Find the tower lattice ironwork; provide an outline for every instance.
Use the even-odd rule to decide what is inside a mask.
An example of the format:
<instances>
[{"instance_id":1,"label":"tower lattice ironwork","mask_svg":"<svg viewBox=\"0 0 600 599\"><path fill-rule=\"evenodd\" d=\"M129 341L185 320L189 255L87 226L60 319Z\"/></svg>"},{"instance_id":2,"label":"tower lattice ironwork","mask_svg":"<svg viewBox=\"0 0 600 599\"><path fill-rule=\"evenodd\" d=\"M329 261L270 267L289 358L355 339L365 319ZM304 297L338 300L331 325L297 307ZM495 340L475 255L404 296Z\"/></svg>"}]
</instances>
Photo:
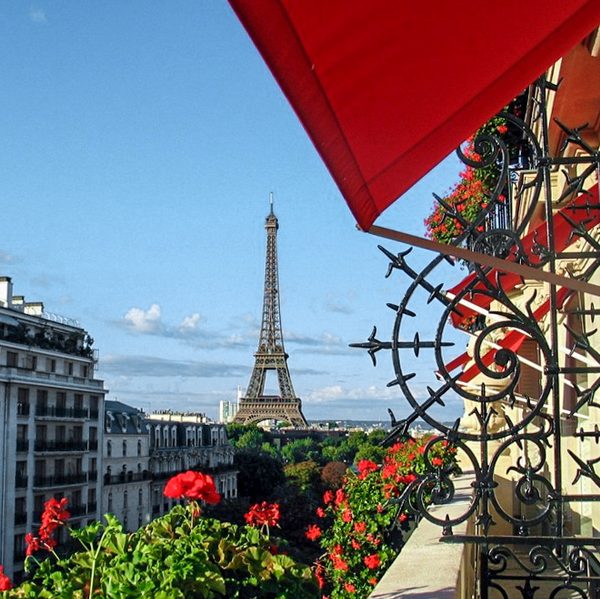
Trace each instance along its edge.
<instances>
[{"instance_id":1,"label":"tower lattice ironwork","mask_svg":"<svg viewBox=\"0 0 600 599\"><path fill-rule=\"evenodd\" d=\"M264 295L261 326L258 347L255 356L255 362L246 393L239 401L239 407L234 422L248 424L270 419L289 422L294 426L306 427L307 423L301 408L301 401L295 394L287 364L288 355L285 351L281 324L277 248L277 232L279 227L278 220L274 213L272 199L271 200L270 212L266 219L265 226L267 239L266 252ZM267 371L275 371L279 388L279 395L265 395L265 386Z\"/></svg>"}]
</instances>

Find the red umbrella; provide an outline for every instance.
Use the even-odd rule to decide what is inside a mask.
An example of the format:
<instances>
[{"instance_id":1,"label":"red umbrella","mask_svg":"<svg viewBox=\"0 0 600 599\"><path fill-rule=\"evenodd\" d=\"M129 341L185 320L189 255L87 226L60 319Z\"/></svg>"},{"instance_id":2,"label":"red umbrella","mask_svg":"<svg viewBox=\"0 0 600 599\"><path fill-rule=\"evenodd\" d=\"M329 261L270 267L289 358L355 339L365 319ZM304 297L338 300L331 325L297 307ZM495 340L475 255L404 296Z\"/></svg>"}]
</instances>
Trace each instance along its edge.
<instances>
[{"instance_id":1,"label":"red umbrella","mask_svg":"<svg viewBox=\"0 0 600 599\"><path fill-rule=\"evenodd\" d=\"M600 23L600 2L596 0L479 0L412 2L391 0L229 0L300 119L340 189L361 229L498 268L502 261L455 247L450 247L372 225L378 215L482 124ZM600 294L600 287L530 268L513 264L505 268L521 275Z\"/></svg>"}]
</instances>

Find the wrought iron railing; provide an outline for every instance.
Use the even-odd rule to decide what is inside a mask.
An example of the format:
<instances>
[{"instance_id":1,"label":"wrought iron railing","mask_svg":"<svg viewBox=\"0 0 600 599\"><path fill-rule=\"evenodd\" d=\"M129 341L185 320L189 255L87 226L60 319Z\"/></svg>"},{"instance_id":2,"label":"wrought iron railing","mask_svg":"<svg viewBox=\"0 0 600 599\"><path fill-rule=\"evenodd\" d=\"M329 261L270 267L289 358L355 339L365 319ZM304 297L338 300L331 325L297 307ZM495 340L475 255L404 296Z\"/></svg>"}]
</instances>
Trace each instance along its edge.
<instances>
[{"instance_id":1,"label":"wrought iron railing","mask_svg":"<svg viewBox=\"0 0 600 599\"><path fill-rule=\"evenodd\" d=\"M433 467L408 486L398 501L398 510L409 510L439 525L443 542L471 544L476 550L477 597L537 599L567 597L596 598L600 579L597 564L600 541L597 522L587 528L574 526L581 518L581 505L590 510L600 499L600 432L597 425L600 405L594 398L600 384L600 350L593 319L600 315L593 299L566 286L525 281L520 277L472 263L470 276L450 289L446 283L451 265L441 253L422 268L415 265L409 249L396 254L380 247L389 260L387 276L399 271L409 283L400 302L388 305L394 313L391 340L381 340L375 328L366 342L352 344L367 350L375 365L377 355L390 354L394 375L388 386L397 387L408 402L409 415L394 424L386 443L409 437L409 429L420 420L435 431L425 449L426 464L436 445L444 443L458 451L463 468L474 471L473 499L463 513L453 518L435 518L427 511L423 497L430 492L439 504L452 500L454 490L451 471ZM600 206L594 177L600 170L600 153L583 139L580 130L558 123L566 143L577 148L576 157L550 155L546 99L557 88L541 78L530 90L527 122L509 113L501 115L518 132L519 152L526 160L510 162L511 150L503 139L489 135L474 144L482 159L477 165L495 163L500 169L500 181L489 197L488 206L455 242L458 246L471 236L473 249L512 262L587 282L598 277L600 246L592 230L600 221ZM488 219L497 212L501 190L512 186L510 224ZM552 191L552 173L559 168L571 168L561 191ZM453 527L470 520L474 532L462 535L454 534ZM430 327L426 334L413 332L421 312L427 314L420 324ZM458 419L453 411L458 401L464 404L464 416ZM468 352L459 351L467 332ZM470 160L459 151L459 156L467 165ZM434 360L437 379L430 372ZM527 178L518 176L526 168Z\"/></svg>"}]
</instances>

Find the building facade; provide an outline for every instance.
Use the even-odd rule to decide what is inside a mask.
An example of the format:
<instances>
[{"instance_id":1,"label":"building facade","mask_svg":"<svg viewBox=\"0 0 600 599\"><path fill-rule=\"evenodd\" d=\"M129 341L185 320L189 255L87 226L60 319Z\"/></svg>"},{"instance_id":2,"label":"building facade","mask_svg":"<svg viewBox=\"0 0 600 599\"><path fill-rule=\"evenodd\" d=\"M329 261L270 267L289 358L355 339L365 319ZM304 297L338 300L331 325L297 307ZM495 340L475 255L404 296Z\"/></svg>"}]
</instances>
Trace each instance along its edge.
<instances>
[{"instance_id":1,"label":"building facade","mask_svg":"<svg viewBox=\"0 0 600 599\"><path fill-rule=\"evenodd\" d=\"M148 425L145 420L145 415L142 411L117 401L105 401L103 459L104 457L103 475L102 512L115 514L127 531L134 531L151 520L150 501L151 478L149 470L149 436Z\"/></svg>"},{"instance_id":2,"label":"building facade","mask_svg":"<svg viewBox=\"0 0 600 599\"><path fill-rule=\"evenodd\" d=\"M96 359L91 338L77 323L45 313L42 302L27 303L22 296L14 296L10 277L0 277L0 437L0 560L9 576L18 580L22 572L25 553L25 534L39 527L44 504L51 497L68 497L72 525L81 526L100 517L101 480L98 475L102 468L102 418L106 390L102 381L94 378Z\"/></svg>"},{"instance_id":3,"label":"building facade","mask_svg":"<svg viewBox=\"0 0 600 599\"><path fill-rule=\"evenodd\" d=\"M153 518L168 512L174 502L163 496L163 491L167 480L176 474L191 469L200 471L213 477L218 490L224 499L237 497L237 472L233 466L234 449L228 442L225 425L216 423L209 423L204 414L165 412L152 413L148 418L150 441L150 469L152 477L151 500Z\"/></svg>"}]
</instances>

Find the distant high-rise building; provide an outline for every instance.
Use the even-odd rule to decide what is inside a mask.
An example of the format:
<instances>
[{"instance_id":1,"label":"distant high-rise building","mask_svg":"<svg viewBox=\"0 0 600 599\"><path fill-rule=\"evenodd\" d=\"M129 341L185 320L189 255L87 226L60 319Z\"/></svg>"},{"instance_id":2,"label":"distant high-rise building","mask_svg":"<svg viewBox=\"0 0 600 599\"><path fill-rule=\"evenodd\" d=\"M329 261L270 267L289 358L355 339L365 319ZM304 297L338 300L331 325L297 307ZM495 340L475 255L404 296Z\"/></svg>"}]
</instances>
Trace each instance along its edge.
<instances>
[{"instance_id":1,"label":"distant high-rise building","mask_svg":"<svg viewBox=\"0 0 600 599\"><path fill-rule=\"evenodd\" d=\"M232 422L238 410L238 403L240 395L240 391L238 387L238 400L234 402L229 400L221 400L219 403L219 423L228 423Z\"/></svg>"},{"instance_id":2,"label":"distant high-rise building","mask_svg":"<svg viewBox=\"0 0 600 599\"><path fill-rule=\"evenodd\" d=\"M9 576L18 581L22 573L25 554L25 534L38 529L45 502L52 497L65 497L69 499L70 524L81 527L100 516L102 456L104 397L107 392L102 381L94 378L96 359L90 336L74 321L45 312L42 302L26 302L23 296L14 296L11 277L0 277L0 395L4 404L0 415L0 516L0 560ZM64 541L65 532L62 528L59 541Z\"/></svg>"}]
</instances>

